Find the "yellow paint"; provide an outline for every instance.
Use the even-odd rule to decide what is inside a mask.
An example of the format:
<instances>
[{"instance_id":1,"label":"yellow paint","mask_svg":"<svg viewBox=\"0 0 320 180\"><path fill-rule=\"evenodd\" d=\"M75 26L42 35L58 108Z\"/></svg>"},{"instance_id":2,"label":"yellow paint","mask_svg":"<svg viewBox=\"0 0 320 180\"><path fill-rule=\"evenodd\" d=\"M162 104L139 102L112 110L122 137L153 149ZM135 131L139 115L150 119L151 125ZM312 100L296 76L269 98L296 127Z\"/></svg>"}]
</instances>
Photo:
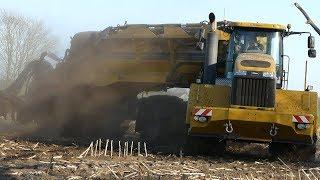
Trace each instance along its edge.
<instances>
[{"instance_id":1,"label":"yellow paint","mask_svg":"<svg viewBox=\"0 0 320 180\"><path fill-rule=\"evenodd\" d=\"M283 31L286 30L286 27L282 25L278 24L259 23L247 22L233 22L232 21L231 26L238 27L255 28L267 29L271 29Z\"/></svg>"},{"instance_id":2,"label":"yellow paint","mask_svg":"<svg viewBox=\"0 0 320 180\"><path fill-rule=\"evenodd\" d=\"M219 37L219 41L220 40L228 41L230 38L230 34L226 32L219 30L217 30L216 33L217 33Z\"/></svg>"},{"instance_id":3,"label":"yellow paint","mask_svg":"<svg viewBox=\"0 0 320 180\"><path fill-rule=\"evenodd\" d=\"M196 84L192 84L189 97L189 101L187 115L187 122L190 126L190 130L189 132L191 135L228 136L228 133L226 133L224 124L230 121L234 128L234 133L228 138L235 139L242 139L251 141L268 142L273 140L287 142L312 143L312 138L316 135L318 118L317 111L317 93L313 92L280 90L276 90L276 104L274 109L265 110L242 107L232 106L230 103L230 88L225 86L210 85ZM196 107L208 107L213 109L213 115L207 122L203 123L194 120L194 114L193 109ZM301 115L310 116L310 121L309 128L302 130L296 129L296 124L292 122L293 115ZM278 134L274 137L271 136L269 132L273 123L278 129ZM305 102L306 97L308 97L308 102ZM306 103L310 104L310 106L306 107Z\"/></svg>"}]
</instances>

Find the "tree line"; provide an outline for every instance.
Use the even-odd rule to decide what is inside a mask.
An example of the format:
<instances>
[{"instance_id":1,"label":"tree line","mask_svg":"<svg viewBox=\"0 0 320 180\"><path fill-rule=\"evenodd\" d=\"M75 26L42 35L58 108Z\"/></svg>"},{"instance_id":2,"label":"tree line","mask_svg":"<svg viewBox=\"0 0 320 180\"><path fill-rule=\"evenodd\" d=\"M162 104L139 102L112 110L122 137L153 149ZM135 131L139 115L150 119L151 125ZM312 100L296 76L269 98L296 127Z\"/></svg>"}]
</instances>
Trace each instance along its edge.
<instances>
[{"instance_id":1,"label":"tree line","mask_svg":"<svg viewBox=\"0 0 320 180\"><path fill-rule=\"evenodd\" d=\"M0 89L6 88L8 86L16 79L19 74L23 69L29 62L38 58L42 52L49 51L53 51L56 46L57 42L56 38L51 34L49 29L45 25L42 21L27 17L17 13L1 10L0 13Z\"/></svg>"}]
</instances>

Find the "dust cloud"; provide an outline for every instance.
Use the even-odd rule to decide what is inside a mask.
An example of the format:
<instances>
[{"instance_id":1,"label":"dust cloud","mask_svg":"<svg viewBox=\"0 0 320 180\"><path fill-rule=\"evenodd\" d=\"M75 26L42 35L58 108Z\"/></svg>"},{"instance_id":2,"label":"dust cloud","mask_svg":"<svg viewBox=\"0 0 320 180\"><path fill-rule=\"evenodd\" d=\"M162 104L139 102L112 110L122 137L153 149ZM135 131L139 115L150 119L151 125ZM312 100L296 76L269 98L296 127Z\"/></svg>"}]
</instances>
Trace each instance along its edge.
<instances>
[{"instance_id":1,"label":"dust cloud","mask_svg":"<svg viewBox=\"0 0 320 180\"><path fill-rule=\"evenodd\" d=\"M49 66L48 62L41 58L35 61L33 68L29 68L25 74L21 74L21 78L16 81L19 86L15 87L15 91L20 91L12 94L13 90L7 91L19 99L19 103L13 103L12 109L16 114L12 126L16 126L15 132L21 131L21 127L25 127L23 133L14 133L19 135L32 136L38 136L50 138L72 138L81 139L106 138L111 137L116 139L126 137L136 138L140 136L135 131L135 123L139 101L138 95L145 91L165 91L168 85L188 87L190 83L195 81L202 64L200 58L190 64L190 59L203 57L203 52L190 44L196 44L199 40L194 36L202 28L202 24L197 25L183 27L185 32L191 35L189 39L183 40L170 40L171 43L180 44L176 49L176 58L179 58L179 62L172 63L172 50L168 39L164 38L164 25L150 26L150 30L158 37L145 40L144 36L133 39L128 34L136 33L140 29L144 33L146 26L132 26L137 29L131 30L130 25L115 27L110 27L102 31L92 32L81 32L72 37L70 49L66 50L63 60L54 66ZM174 95L187 102L187 92ZM182 113L180 119L184 122L185 113ZM167 94L172 95L170 89ZM176 25L175 28L183 28ZM184 123L181 128L185 128Z\"/></svg>"}]
</instances>

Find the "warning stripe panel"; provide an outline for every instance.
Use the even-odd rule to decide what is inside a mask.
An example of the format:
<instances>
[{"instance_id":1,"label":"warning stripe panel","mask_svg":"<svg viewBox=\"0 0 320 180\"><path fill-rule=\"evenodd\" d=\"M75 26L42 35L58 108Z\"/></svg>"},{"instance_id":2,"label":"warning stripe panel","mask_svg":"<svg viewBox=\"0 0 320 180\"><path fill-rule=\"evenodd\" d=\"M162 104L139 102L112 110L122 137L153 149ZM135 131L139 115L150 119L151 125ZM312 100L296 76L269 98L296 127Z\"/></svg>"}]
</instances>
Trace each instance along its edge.
<instances>
[{"instance_id":1,"label":"warning stripe panel","mask_svg":"<svg viewBox=\"0 0 320 180\"><path fill-rule=\"evenodd\" d=\"M206 111L206 109L198 109L195 113L195 115L200 115L198 116L202 115L202 113Z\"/></svg>"},{"instance_id":2,"label":"warning stripe panel","mask_svg":"<svg viewBox=\"0 0 320 180\"><path fill-rule=\"evenodd\" d=\"M194 113L196 116L212 116L213 113L212 112L213 110L209 108L195 108Z\"/></svg>"},{"instance_id":3,"label":"warning stripe panel","mask_svg":"<svg viewBox=\"0 0 320 180\"><path fill-rule=\"evenodd\" d=\"M311 117L307 116L293 115L292 118L292 122L301 123L310 123L310 118Z\"/></svg>"}]
</instances>

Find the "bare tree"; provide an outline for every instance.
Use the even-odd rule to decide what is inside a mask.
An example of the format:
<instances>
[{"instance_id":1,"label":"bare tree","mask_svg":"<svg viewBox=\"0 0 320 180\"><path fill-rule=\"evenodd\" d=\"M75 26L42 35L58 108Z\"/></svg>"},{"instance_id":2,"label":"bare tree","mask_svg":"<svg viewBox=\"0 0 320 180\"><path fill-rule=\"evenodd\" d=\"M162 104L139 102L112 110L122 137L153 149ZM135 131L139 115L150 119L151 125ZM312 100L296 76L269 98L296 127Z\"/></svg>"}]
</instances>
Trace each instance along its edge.
<instances>
[{"instance_id":1,"label":"bare tree","mask_svg":"<svg viewBox=\"0 0 320 180\"><path fill-rule=\"evenodd\" d=\"M51 35L49 30L45 26L42 22L13 13L2 10L0 13L0 78L3 83L1 88L8 86L19 74L23 69L26 64L34 59L38 58L42 52L51 50L55 47L56 43L55 38Z\"/></svg>"}]
</instances>

